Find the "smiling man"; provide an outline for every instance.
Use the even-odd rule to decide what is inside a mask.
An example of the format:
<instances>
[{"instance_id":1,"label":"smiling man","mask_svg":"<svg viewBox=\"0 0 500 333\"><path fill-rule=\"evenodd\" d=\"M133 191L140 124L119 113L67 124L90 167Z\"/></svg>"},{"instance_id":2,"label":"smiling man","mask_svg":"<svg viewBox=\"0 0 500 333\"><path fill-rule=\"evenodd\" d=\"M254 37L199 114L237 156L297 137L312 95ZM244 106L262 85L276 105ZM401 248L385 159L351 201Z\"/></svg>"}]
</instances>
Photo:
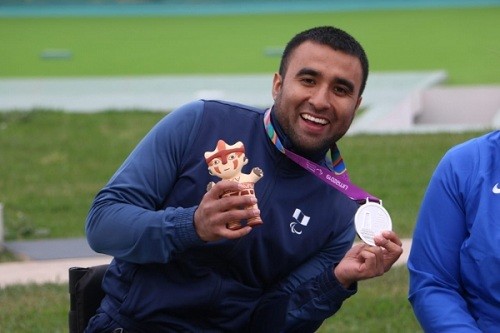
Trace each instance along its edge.
<instances>
[{"instance_id":1,"label":"smiling man","mask_svg":"<svg viewBox=\"0 0 500 333\"><path fill-rule=\"evenodd\" d=\"M362 81L366 78L361 65L366 59L359 60L356 56L334 49L330 46L311 41L306 41L299 45L289 54L285 53L283 60L286 64L282 66L280 73L275 74L273 84L274 114L283 130L291 141L295 143L295 150L304 154L313 154L318 153L324 155L326 151L346 133L354 118L355 113L361 102Z\"/></svg>"},{"instance_id":2,"label":"smiling man","mask_svg":"<svg viewBox=\"0 0 500 333\"><path fill-rule=\"evenodd\" d=\"M374 236L375 246L360 244L352 247L356 232L354 219L360 203L351 197L349 180L336 144L348 129L360 104L368 73L368 61L360 44L348 33L333 27L317 27L297 34L286 46L278 73L274 77L272 93L276 103L266 111L230 102L201 100L187 104L169 114L148 133L95 198L87 219L86 230L89 243L93 249L114 257L102 283L106 295L97 313L90 322L86 332L314 332L328 316L336 313L346 299L355 293L358 281L383 275L402 254L401 241L393 231L388 230ZM223 195L244 190L239 181L221 180L207 190L207 184L218 178L208 172L205 157L219 142L242 142L247 158L245 174L257 167L266 175L255 184L255 195ZM331 187L316 176L314 170L324 170L328 177L344 187ZM240 221L242 228L230 229L227 224L235 220ZM256 226L246 223L259 215L263 223Z\"/></svg>"}]
</instances>

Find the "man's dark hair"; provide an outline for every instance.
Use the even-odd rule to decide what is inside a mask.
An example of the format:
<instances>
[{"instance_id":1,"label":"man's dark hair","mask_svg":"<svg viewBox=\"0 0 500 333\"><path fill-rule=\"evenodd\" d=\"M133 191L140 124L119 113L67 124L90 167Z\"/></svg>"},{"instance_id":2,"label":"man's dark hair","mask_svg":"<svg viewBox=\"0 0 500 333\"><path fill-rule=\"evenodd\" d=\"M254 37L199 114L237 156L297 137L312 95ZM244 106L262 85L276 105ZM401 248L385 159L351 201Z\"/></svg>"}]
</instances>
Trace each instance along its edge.
<instances>
[{"instance_id":1,"label":"man's dark hair","mask_svg":"<svg viewBox=\"0 0 500 333\"><path fill-rule=\"evenodd\" d=\"M359 95L361 96L365 88L369 69L368 60L364 50L358 41L353 37L344 31L340 29L330 26L322 26L309 29L299 33L292 38L288 43L285 48L282 56L279 70L279 74L284 78L288 65L290 56L296 48L304 42L309 41L328 46L334 50L343 52L349 55L354 56L359 59L362 67L362 81Z\"/></svg>"}]
</instances>

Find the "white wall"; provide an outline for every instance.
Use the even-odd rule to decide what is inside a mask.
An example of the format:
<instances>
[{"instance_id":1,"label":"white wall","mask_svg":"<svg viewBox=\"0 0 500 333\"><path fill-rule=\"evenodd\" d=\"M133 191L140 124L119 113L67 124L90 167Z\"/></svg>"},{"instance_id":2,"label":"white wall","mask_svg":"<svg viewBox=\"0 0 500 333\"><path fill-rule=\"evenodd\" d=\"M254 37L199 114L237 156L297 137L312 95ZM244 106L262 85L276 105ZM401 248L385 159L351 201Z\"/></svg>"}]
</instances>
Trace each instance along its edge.
<instances>
[{"instance_id":1,"label":"white wall","mask_svg":"<svg viewBox=\"0 0 500 333\"><path fill-rule=\"evenodd\" d=\"M500 114L500 86L475 86L473 87L433 87L422 91L422 109L419 113L416 119L416 124L437 124L458 125L462 124L473 125L483 125L487 126L492 125L496 115Z\"/></svg>"}]
</instances>

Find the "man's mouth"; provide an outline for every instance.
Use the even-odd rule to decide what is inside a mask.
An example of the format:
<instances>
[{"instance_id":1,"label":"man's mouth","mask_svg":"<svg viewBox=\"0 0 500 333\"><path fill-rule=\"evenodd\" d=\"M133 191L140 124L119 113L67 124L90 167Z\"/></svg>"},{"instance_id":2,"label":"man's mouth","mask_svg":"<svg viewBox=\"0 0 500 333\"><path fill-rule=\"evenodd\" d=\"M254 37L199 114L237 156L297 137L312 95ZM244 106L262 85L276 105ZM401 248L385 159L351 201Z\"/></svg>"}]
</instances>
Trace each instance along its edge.
<instances>
[{"instance_id":1,"label":"man's mouth","mask_svg":"<svg viewBox=\"0 0 500 333\"><path fill-rule=\"evenodd\" d=\"M324 125L328 124L328 120L322 118L318 118L313 116L309 114L303 113L302 115L301 113L301 118L307 121L320 125Z\"/></svg>"}]
</instances>

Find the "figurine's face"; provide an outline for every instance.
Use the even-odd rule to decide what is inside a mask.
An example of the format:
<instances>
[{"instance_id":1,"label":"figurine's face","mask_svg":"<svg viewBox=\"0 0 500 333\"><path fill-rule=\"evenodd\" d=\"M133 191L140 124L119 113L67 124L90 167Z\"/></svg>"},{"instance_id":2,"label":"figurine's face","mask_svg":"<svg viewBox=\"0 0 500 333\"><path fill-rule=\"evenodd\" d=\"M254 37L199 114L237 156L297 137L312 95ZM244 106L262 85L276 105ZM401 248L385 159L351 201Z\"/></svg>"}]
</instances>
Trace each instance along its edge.
<instances>
[{"instance_id":1,"label":"figurine's face","mask_svg":"<svg viewBox=\"0 0 500 333\"><path fill-rule=\"evenodd\" d=\"M214 158L209 164L209 170L211 174L218 177L222 179L231 179L239 175L244 165L245 165L249 162L245 159L245 155L240 153L231 153L226 155L221 158Z\"/></svg>"}]
</instances>

